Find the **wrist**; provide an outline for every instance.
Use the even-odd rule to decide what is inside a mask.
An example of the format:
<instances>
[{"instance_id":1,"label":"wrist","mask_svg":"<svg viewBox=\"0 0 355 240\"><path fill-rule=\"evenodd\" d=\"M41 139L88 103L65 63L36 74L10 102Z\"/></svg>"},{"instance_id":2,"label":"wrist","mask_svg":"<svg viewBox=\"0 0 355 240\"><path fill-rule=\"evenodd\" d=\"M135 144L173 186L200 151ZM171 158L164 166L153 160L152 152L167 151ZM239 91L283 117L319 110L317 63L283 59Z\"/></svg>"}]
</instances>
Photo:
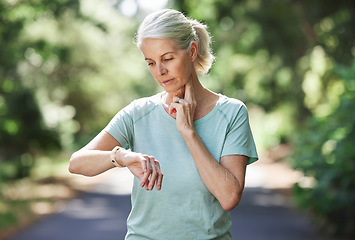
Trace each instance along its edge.
<instances>
[{"instance_id":1,"label":"wrist","mask_svg":"<svg viewBox=\"0 0 355 240\"><path fill-rule=\"evenodd\" d=\"M111 151L111 162L117 167L122 168L126 166L122 163L120 156L119 158L120 152L121 152L125 149L121 148L123 147L117 146Z\"/></svg>"},{"instance_id":2,"label":"wrist","mask_svg":"<svg viewBox=\"0 0 355 240\"><path fill-rule=\"evenodd\" d=\"M118 152L117 150L116 156L116 160L121 166L126 167L127 167L127 154L131 151L123 148L121 148Z\"/></svg>"},{"instance_id":3,"label":"wrist","mask_svg":"<svg viewBox=\"0 0 355 240\"><path fill-rule=\"evenodd\" d=\"M181 132L181 133L185 140L190 139L188 138L193 138L197 133L194 128L186 128L182 131Z\"/></svg>"}]
</instances>

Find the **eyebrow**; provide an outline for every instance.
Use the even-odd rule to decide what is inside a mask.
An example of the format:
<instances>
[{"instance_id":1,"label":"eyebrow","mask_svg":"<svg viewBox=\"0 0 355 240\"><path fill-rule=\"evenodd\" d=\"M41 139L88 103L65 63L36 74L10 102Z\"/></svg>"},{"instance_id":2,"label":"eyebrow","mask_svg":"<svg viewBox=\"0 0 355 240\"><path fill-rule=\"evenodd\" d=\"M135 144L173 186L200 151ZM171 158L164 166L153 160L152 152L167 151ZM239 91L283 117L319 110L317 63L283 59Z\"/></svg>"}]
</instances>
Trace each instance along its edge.
<instances>
[{"instance_id":1,"label":"eyebrow","mask_svg":"<svg viewBox=\"0 0 355 240\"><path fill-rule=\"evenodd\" d=\"M168 54L175 53L172 51L168 51L170 52L167 52L161 55L161 57L162 57ZM149 58L145 58L145 60L153 60Z\"/></svg>"}]
</instances>

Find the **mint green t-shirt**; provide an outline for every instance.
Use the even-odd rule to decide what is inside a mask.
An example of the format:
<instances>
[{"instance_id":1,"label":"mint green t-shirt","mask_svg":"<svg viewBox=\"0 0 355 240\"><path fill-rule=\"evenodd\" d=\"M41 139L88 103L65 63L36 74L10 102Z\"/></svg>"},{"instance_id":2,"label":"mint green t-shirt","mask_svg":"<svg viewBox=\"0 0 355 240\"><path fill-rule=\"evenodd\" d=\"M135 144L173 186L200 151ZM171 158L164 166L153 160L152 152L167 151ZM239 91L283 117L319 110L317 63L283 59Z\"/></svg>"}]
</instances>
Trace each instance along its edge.
<instances>
[{"instance_id":1,"label":"mint green t-shirt","mask_svg":"<svg viewBox=\"0 0 355 240\"><path fill-rule=\"evenodd\" d=\"M160 163L164 176L161 190L147 191L139 186L139 179L135 177L131 198L132 208L127 221L127 240L157 239L155 240L231 239L229 231L231 224L229 212L224 210L217 199L210 192L204 184L195 165L194 161L182 136L176 126L176 120L165 111L162 105L161 93L150 97L136 100L120 111L116 115L104 130L111 134L124 148L129 148L133 151L154 156ZM249 157L249 163L255 162L258 158L255 145L249 123L247 109L241 101L221 95L213 110L204 117L193 122L197 132L210 152L218 162L222 156L231 155L244 155Z\"/></svg>"}]
</instances>

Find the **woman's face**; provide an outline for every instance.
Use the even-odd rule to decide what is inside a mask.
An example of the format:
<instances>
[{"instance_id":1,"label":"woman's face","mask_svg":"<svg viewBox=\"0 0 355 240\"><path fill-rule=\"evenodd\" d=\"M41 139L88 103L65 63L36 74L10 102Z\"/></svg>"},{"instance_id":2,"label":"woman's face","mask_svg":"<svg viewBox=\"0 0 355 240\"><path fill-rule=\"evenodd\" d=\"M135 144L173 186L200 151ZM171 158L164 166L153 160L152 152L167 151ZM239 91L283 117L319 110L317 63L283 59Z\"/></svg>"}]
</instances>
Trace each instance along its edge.
<instances>
[{"instance_id":1,"label":"woman's face","mask_svg":"<svg viewBox=\"0 0 355 240\"><path fill-rule=\"evenodd\" d=\"M140 48L143 54L151 72L153 76L159 85L163 87L166 92L171 93L177 92L181 88L187 83L189 79L194 68L193 61L195 59L194 54L190 54L196 49L190 50L185 50L179 48L174 40L168 39L157 39L147 38L142 41Z\"/></svg>"}]
</instances>

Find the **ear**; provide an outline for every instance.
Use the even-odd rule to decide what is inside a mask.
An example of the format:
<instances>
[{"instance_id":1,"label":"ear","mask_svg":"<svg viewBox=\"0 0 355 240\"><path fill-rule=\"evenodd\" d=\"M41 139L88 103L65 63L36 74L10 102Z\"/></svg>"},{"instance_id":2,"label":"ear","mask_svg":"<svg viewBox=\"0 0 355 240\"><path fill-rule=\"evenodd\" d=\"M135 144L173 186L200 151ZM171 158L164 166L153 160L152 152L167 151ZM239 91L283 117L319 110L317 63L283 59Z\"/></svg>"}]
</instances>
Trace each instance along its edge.
<instances>
[{"instance_id":1,"label":"ear","mask_svg":"<svg viewBox=\"0 0 355 240\"><path fill-rule=\"evenodd\" d=\"M191 59L192 62L194 62L197 56L198 48L198 44L194 41L193 41L190 43L191 47L190 45L189 55Z\"/></svg>"}]
</instances>

